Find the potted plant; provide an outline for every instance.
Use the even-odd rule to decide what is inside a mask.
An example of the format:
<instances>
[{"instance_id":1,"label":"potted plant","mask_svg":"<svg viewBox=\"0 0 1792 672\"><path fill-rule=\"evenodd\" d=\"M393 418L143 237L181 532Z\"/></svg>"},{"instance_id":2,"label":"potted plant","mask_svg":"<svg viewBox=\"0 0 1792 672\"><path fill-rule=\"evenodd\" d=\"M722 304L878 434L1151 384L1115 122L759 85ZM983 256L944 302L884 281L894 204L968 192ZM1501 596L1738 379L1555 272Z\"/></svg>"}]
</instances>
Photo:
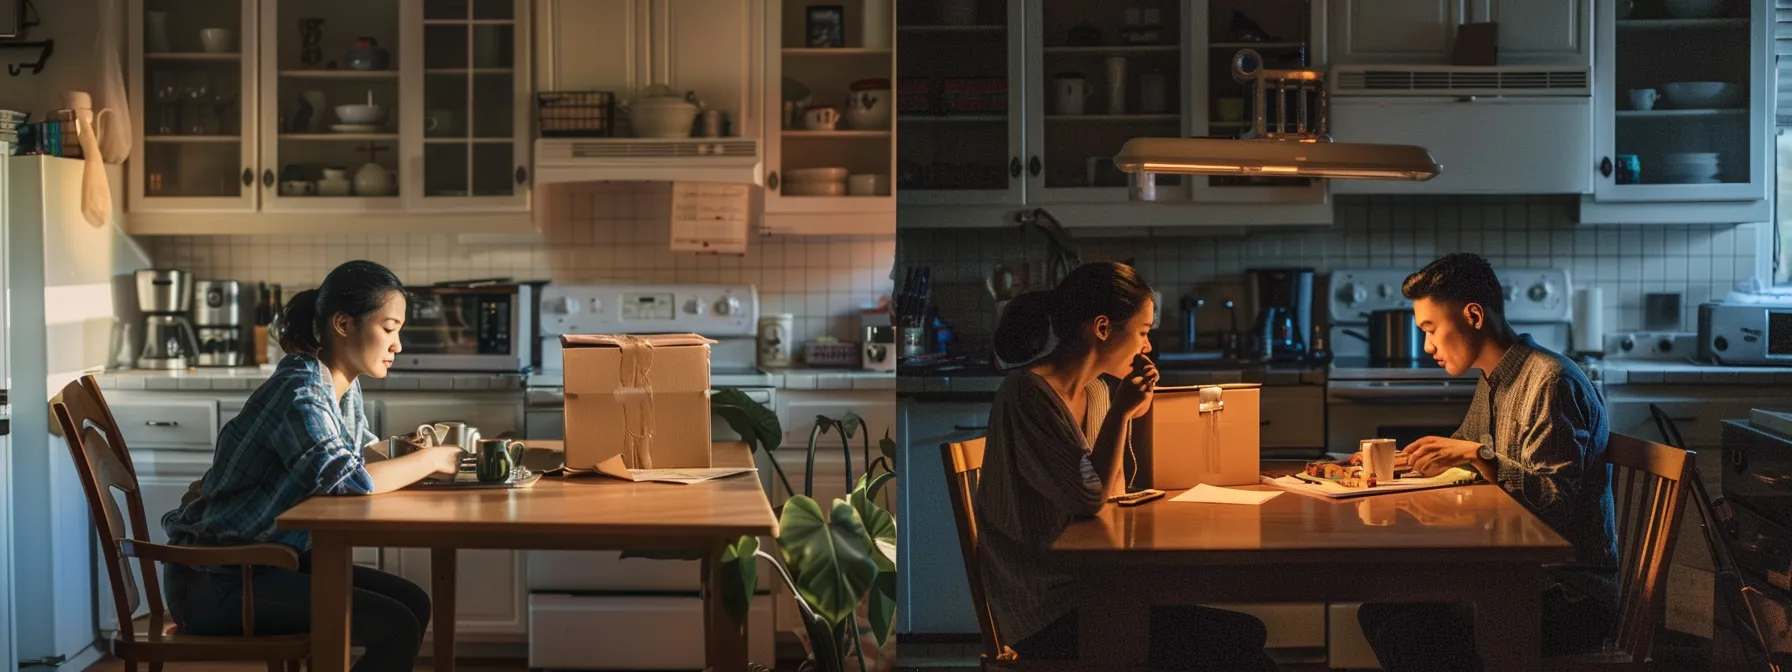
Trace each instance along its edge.
<instances>
[{"instance_id":1,"label":"potted plant","mask_svg":"<svg viewBox=\"0 0 1792 672\"><path fill-rule=\"evenodd\" d=\"M871 458L869 434L858 416L849 413L839 419L817 416L810 436L803 490L773 508L781 521L775 552L761 548L757 537L741 537L724 552L724 607L737 624L743 623L757 582L758 558L767 559L793 596L804 626L798 633L811 655L801 669L825 672L888 670L894 667L895 564L896 532L894 517L877 502L883 488L896 477L892 467L895 445L888 430L879 442L878 458ZM764 446L767 460L787 492L796 493L773 453L781 442L782 428L775 414L736 390L718 390L712 397L712 409L756 451ZM847 497L834 500L826 509L812 498L814 457L822 436L837 433L846 462ZM851 465L851 438L860 436L866 470L855 478ZM662 559L699 559L702 554L626 552L622 556Z\"/></svg>"}]
</instances>

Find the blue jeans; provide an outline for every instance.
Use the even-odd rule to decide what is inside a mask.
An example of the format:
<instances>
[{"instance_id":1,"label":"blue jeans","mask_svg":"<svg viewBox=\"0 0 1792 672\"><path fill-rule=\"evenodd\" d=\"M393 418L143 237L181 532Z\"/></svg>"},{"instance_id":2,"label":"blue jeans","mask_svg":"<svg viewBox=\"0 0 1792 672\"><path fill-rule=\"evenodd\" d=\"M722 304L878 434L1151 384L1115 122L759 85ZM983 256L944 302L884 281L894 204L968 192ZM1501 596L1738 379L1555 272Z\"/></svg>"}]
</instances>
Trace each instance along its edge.
<instances>
[{"instance_id":1,"label":"blue jeans","mask_svg":"<svg viewBox=\"0 0 1792 672\"><path fill-rule=\"evenodd\" d=\"M352 672L412 672L431 613L431 601L422 588L399 576L356 565L352 574L350 644L364 648L364 655L353 665ZM242 631L242 576L240 571L210 572L174 565L166 565L164 591L172 619L183 632L198 635L240 635ZM266 567L256 567L253 577L255 635L306 634L310 629L311 557L303 552L298 571Z\"/></svg>"}]
</instances>

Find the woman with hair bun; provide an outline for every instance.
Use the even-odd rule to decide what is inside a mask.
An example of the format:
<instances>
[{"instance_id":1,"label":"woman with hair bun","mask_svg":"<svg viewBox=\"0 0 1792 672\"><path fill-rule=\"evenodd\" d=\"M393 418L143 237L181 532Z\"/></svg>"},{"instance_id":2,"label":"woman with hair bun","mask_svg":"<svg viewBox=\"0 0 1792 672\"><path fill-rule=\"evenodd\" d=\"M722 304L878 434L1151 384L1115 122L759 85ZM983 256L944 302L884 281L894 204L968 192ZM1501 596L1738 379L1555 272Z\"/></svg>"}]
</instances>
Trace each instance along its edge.
<instances>
[{"instance_id":1,"label":"woman with hair bun","mask_svg":"<svg viewBox=\"0 0 1792 672\"><path fill-rule=\"evenodd\" d=\"M1153 291L1131 266L1107 261L1078 266L1053 289L1025 294L1009 301L994 336L996 360L1012 370L995 395L976 500L980 560L985 591L998 632L1023 660L1075 659L1077 637L1075 575L1052 568L1051 544L1071 521L1095 516L1109 496L1125 493L1129 484L1123 472L1130 422L1149 410L1158 373L1148 357L1153 309ZM1150 661L1155 669L1272 670L1276 667L1263 651L1267 631L1261 621L1249 615L1203 607L1153 608Z\"/></svg>"},{"instance_id":2,"label":"woman with hair bun","mask_svg":"<svg viewBox=\"0 0 1792 672\"><path fill-rule=\"evenodd\" d=\"M291 547L300 557L298 571L260 566L252 576L256 634L296 634L310 630L310 536L305 531L276 529L274 519L308 497L324 495L368 495L400 489L434 474L456 474L463 449L453 446L426 448L398 458L365 463L362 451L381 442L369 429L358 380L361 375L384 378L401 348L398 334L407 314L405 293L396 275L381 265L367 261L350 261L331 271L319 288L296 293L282 312L280 344L287 353L268 380L251 394L240 413L222 427L211 467L179 506L161 519L172 545L226 546L274 542ZM350 644L366 648L355 672L412 671L430 614L429 598L421 588L398 576L365 567L354 566ZM199 635L240 635L244 587L240 567L166 567L165 594L173 619L183 632Z\"/></svg>"}]
</instances>

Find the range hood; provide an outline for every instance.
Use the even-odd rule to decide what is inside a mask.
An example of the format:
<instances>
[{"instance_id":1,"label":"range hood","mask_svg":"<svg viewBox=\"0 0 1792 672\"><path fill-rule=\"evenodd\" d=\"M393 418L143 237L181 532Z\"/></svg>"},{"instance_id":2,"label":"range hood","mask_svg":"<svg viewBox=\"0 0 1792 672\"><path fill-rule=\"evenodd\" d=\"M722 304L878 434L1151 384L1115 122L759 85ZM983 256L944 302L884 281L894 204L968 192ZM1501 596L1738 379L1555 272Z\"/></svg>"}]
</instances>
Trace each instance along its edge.
<instances>
[{"instance_id":1,"label":"range hood","mask_svg":"<svg viewBox=\"0 0 1792 672\"><path fill-rule=\"evenodd\" d=\"M541 138L536 140L534 152L535 185L566 183L609 181L675 181L748 183L764 186L764 175L759 139L740 137L722 138Z\"/></svg>"},{"instance_id":2,"label":"range hood","mask_svg":"<svg viewBox=\"0 0 1792 672\"><path fill-rule=\"evenodd\" d=\"M1131 201L1155 201L1156 174L1209 175L1324 178L1329 179L1425 181L1441 173L1441 168L1424 147L1398 144L1334 143L1327 132L1327 94L1322 73L1308 70L1271 70L1261 67L1262 58L1252 49L1242 49L1234 56L1232 68L1236 80L1253 83L1254 103L1253 130L1243 138L1135 138L1128 141L1113 159L1117 168L1128 174ZM1309 100L1317 98L1316 115L1309 113ZM1290 115L1288 98L1292 95L1296 109ZM1268 122L1270 109L1276 114L1273 127ZM1272 88L1275 94L1273 102L1268 95Z\"/></svg>"}]
</instances>

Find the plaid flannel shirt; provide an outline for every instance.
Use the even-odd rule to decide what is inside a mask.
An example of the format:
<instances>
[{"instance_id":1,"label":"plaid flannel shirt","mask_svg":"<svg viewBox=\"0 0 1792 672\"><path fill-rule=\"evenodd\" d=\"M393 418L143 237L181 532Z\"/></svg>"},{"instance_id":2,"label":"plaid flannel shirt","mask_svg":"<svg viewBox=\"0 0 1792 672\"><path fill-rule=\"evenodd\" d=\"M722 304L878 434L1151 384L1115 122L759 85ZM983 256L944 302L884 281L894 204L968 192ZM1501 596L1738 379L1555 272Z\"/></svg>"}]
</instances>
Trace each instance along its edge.
<instances>
[{"instance_id":1,"label":"plaid flannel shirt","mask_svg":"<svg viewBox=\"0 0 1792 672\"><path fill-rule=\"evenodd\" d=\"M162 523L173 545L223 546L270 542L284 544L304 553L310 546L307 531L275 529L275 518L312 495L370 495L374 484L363 463L362 447L379 440L369 429L358 382L353 383L337 404L329 370L312 355L288 355L280 362L274 374L250 396L241 412L221 428L212 464L200 482L198 497L163 515Z\"/></svg>"}]
</instances>

